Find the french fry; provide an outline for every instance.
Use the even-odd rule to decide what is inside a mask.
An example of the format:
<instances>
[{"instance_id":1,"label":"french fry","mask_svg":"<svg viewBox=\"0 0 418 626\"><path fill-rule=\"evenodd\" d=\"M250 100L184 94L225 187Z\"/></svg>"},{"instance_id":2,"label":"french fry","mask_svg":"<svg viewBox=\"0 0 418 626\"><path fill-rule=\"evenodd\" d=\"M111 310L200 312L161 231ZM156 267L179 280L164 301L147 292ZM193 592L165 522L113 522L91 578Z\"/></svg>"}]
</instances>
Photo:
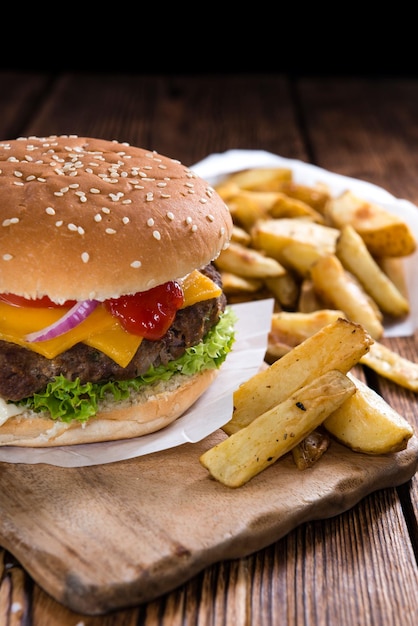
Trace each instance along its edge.
<instances>
[{"instance_id":1,"label":"french fry","mask_svg":"<svg viewBox=\"0 0 418 626\"><path fill-rule=\"evenodd\" d=\"M267 411L287 398L300 387L317 378L323 373L332 369L337 369L345 374L367 353L373 341L369 334L364 327L346 319L341 318L326 326L294 348L270 366L243 383L235 390L233 400L234 408L231 420L221 428L230 435L245 427L258 415Z\"/></svg>"},{"instance_id":2,"label":"french fry","mask_svg":"<svg viewBox=\"0 0 418 626\"><path fill-rule=\"evenodd\" d=\"M231 241L248 247L251 243L251 237L248 232L244 229L234 224L233 227L231 237Z\"/></svg>"},{"instance_id":3,"label":"french fry","mask_svg":"<svg viewBox=\"0 0 418 626\"><path fill-rule=\"evenodd\" d=\"M329 434L323 429L316 429L305 437L305 438L291 450L294 462L299 470L304 470L313 466L323 455L329 448L331 441Z\"/></svg>"},{"instance_id":4,"label":"french fry","mask_svg":"<svg viewBox=\"0 0 418 626\"><path fill-rule=\"evenodd\" d=\"M300 218L283 218L281 219L261 220L256 223L251 232L254 247L262 250L269 256L278 260L280 263L285 264L282 252L283 248L296 243L310 247L313 245L320 255L325 255L335 252L336 241L339 235L339 230L335 228L316 223L308 219Z\"/></svg>"},{"instance_id":5,"label":"french fry","mask_svg":"<svg viewBox=\"0 0 418 626\"><path fill-rule=\"evenodd\" d=\"M231 174L228 177L228 183L233 184L242 189L253 190L277 190L283 182L291 181L293 177L292 170L288 168L273 167L275 168L258 168L242 170ZM218 192L218 186L216 188Z\"/></svg>"},{"instance_id":6,"label":"french fry","mask_svg":"<svg viewBox=\"0 0 418 626\"><path fill-rule=\"evenodd\" d=\"M285 268L275 259L269 257L256 250L231 242L229 246L222 251L215 261L215 265L219 270L234 273L244 277L259 278L270 276L278 276L286 274Z\"/></svg>"},{"instance_id":7,"label":"french fry","mask_svg":"<svg viewBox=\"0 0 418 626\"><path fill-rule=\"evenodd\" d=\"M369 353L361 358L360 362L382 376L401 386L414 392L418 392L418 364L400 356L399 354L391 350L386 346L379 342L375 342L371 347Z\"/></svg>"},{"instance_id":8,"label":"french fry","mask_svg":"<svg viewBox=\"0 0 418 626\"><path fill-rule=\"evenodd\" d=\"M401 317L409 313L410 309L408 299L404 297L394 284L380 268L370 253L363 239L349 223L341 229L341 233L336 242L336 254L346 269L355 275L365 290L374 300L382 312L395 317Z\"/></svg>"},{"instance_id":9,"label":"french fry","mask_svg":"<svg viewBox=\"0 0 418 626\"><path fill-rule=\"evenodd\" d=\"M341 228L349 223L360 234L371 254L376 257L402 257L412 254L416 248L415 238L407 223L399 217L377 204L363 200L348 190L328 202L326 212L327 216L335 227Z\"/></svg>"},{"instance_id":10,"label":"french fry","mask_svg":"<svg viewBox=\"0 0 418 626\"><path fill-rule=\"evenodd\" d=\"M400 257L381 257L375 259L381 269L395 285L399 291L405 298L409 298L408 287L405 272L404 258Z\"/></svg>"},{"instance_id":11,"label":"french fry","mask_svg":"<svg viewBox=\"0 0 418 626\"><path fill-rule=\"evenodd\" d=\"M374 339L379 340L383 335L382 315L374 301L364 290L352 274L346 271L339 259L334 255L329 255L320 259L311 266L311 276L315 289L323 300L338 309L343 310L349 319L363 325Z\"/></svg>"},{"instance_id":12,"label":"french fry","mask_svg":"<svg viewBox=\"0 0 418 626\"><path fill-rule=\"evenodd\" d=\"M290 272L287 272L281 276L267 277L264 280L265 285L275 298L280 306L286 309L291 309L296 307L299 296L299 286L294 277Z\"/></svg>"},{"instance_id":13,"label":"french fry","mask_svg":"<svg viewBox=\"0 0 418 626\"><path fill-rule=\"evenodd\" d=\"M271 345L278 344L285 345L289 351L303 341L317 332L325 326L345 316L342 311L334 309L322 309L310 313L292 312L286 311L276 312L272 314L272 321L268 339L269 349Z\"/></svg>"},{"instance_id":14,"label":"french fry","mask_svg":"<svg viewBox=\"0 0 418 626\"><path fill-rule=\"evenodd\" d=\"M330 370L299 389L285 400L259 416L250 424L200 455L200 461L213 477L225 485L234 488L241 486L282 457L320 425L330 413L355 392L356 388L347 376L336 370Z\"/></svg>"},{"instance_id":15,"label":"french fry","mask_svg":"<svg viewBox=\"0 0 418 626\"><path fill-rule=\"evenodd\" d=\"M263 280L261 279L240 276L229 272L222 272L221 276L223 285L223 290L226 295L247 294L249 299L250 299L252 295L263 287Z\"/></svg>"},{"instance_id":16,"label":"french fry","mask_svg":"<svg viewBox=\"0 0 418 626\"><path fill-rule=\"evenodd\" d=\"M272 218L288 218L307 217L318 223L324 223L324 216L311 206L305 202L296 198L293 198L283 193L278 193L276 199L269 209L268 212Z\"/></svg>"},{"instance_id":17,"label":"french fry","mask_svg":"<svg viewBox=\"0 0 418 626\"><path fill-rule=\"evenodd\" d=\"M370 388L364 383L350 374L346 375L356 384L357 392L339 406L324 422L324 427L339 441L353 450L359 452L372 455L386 454L400 451L406 448L408 440L412 437L414 431L410 423L398 413L376 392Z\"/></svg>"},{"instance_id":18,"label":"french fry","mask_svg":"<svg viewBox=\"0 0 418 626\"><path fill-rule=\"evenodd\" d=\"M327 187L321 184L317 184L312 186L300 184L292 180L288 181L283 181L281 185L280 190L290 197L304 202L320 213L324 214L331 196Z\"/></svg>"},{"instance_id":19,"label":"french fry","mask_svg":"<svg viewBox=\"0 0 418 626\"><path fill-rule=\"evenodd\" d=\"M302 280L300 285L298 302L296 310L303 313L308 313L313 312L317 310L327 308L325 304L320 297L316 291L314 287L313 282L310 278L306 278Z\"/></svg>"}]
</instances>

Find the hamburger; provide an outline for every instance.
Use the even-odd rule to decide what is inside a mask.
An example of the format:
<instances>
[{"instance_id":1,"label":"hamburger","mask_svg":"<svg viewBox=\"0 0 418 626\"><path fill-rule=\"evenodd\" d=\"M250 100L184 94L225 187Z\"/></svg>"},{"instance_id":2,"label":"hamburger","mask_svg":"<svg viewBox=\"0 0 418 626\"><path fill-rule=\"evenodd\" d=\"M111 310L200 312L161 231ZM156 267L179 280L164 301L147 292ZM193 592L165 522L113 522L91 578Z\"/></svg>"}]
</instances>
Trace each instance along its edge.
<instances>
[{"instance_id":1,"label":"hamburger","mask_svg":"<svg viewBox=\"0 0 418 626\"><path fill-rule=\"evenodd\" d=\"M42 447L115 440L136 437L162 429L183 414L213 382L234 342L234 316L222 291L221 277L212 263L229 242L233 224L228 208L211 186L178 161L152 151L116 141L66 135L22 138L0 142L0 445Z\"/></svg>"}]
</instances>

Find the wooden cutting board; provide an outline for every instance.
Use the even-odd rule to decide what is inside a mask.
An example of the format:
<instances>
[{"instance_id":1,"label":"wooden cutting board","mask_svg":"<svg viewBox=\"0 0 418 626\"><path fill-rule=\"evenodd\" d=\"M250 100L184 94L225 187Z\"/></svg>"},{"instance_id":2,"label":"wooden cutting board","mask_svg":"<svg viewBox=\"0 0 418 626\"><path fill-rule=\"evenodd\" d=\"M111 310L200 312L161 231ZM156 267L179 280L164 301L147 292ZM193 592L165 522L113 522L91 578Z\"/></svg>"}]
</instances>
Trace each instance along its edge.
<instances>
[{"instance_id":1,"label":"wooden cutting board","mask_svg":"<svg viewBox=\"0 0 418 626\"><path fill-rule=\"evenodd\" d=\"M152 600L184 582L209 565L220 560L245 556L274 542L303 522L330 517L346 511L373 490L401 485L412 477L418 467L418 439L412 437L406 450L393 455L373 457L355 453L334 442L315 467L302 472L296 468L290 454L239 489L230 489L212 480L199 462L199 455L222 438L221 430L204 440L135 459L104 465L69 469L56 466L0 463L0 543L19 560L36 582L58 601L74 611L94 615Z\"/></svg>"}]
</instances>

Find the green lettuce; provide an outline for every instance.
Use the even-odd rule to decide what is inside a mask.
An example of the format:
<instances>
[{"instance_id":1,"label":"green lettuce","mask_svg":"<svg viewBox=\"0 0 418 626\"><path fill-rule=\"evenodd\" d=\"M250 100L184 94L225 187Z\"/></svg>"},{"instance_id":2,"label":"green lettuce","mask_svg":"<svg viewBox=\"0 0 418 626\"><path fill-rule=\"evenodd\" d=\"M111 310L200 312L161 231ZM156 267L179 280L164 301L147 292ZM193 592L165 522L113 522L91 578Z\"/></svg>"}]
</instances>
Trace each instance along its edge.
<instances>
[{"instance_id":1,"label":"green lettuce","mask_svg":"<svg viewBox=\"0 0 418 626\"><path fill-rule=\"evenodd\" d=\"M234 324L236 320L235 312L228 306L216 326L209 331L201 343L188 349L179 359L169 362L166 366L150 367L146 374L130 380L81 384L79 379L71 381L60 375L47 385L45 390L19 402L19 404L36 412L48 412L52 419L67 422L75 421L84 422L97 413L100 401L112 396L116 402L127 399L132 391L138 391L141 387L155 383L163 380L167 381L176 373L191 375L207 369L219 368L232 348L235 338Z\"/></svg>"}]
</instances>

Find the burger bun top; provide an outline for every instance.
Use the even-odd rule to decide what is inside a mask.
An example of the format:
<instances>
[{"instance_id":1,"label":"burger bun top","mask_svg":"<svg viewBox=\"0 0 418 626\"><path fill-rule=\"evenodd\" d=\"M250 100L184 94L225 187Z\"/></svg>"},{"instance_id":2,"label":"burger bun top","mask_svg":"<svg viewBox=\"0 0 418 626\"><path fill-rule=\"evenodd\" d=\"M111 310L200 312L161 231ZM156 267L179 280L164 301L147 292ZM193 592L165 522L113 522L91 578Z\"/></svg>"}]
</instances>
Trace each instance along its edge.
<instances>
[{"instance_id":1,"label":"burger bun top","mask_svg":"<svg viewBox=\"0 0 418 626\"><path fill-rule=\"evenodd\" d=\"M23 138L0 142L0 293L11 293L31 299L47 296L56 303L72 300L96 299L100 301L142 291L183 276L208 264L227 246L232 232L232 221L230 213L224 202L211 186L178 161L153 151L114 141L69 135Z\"/></svg>"}]
</instances>

